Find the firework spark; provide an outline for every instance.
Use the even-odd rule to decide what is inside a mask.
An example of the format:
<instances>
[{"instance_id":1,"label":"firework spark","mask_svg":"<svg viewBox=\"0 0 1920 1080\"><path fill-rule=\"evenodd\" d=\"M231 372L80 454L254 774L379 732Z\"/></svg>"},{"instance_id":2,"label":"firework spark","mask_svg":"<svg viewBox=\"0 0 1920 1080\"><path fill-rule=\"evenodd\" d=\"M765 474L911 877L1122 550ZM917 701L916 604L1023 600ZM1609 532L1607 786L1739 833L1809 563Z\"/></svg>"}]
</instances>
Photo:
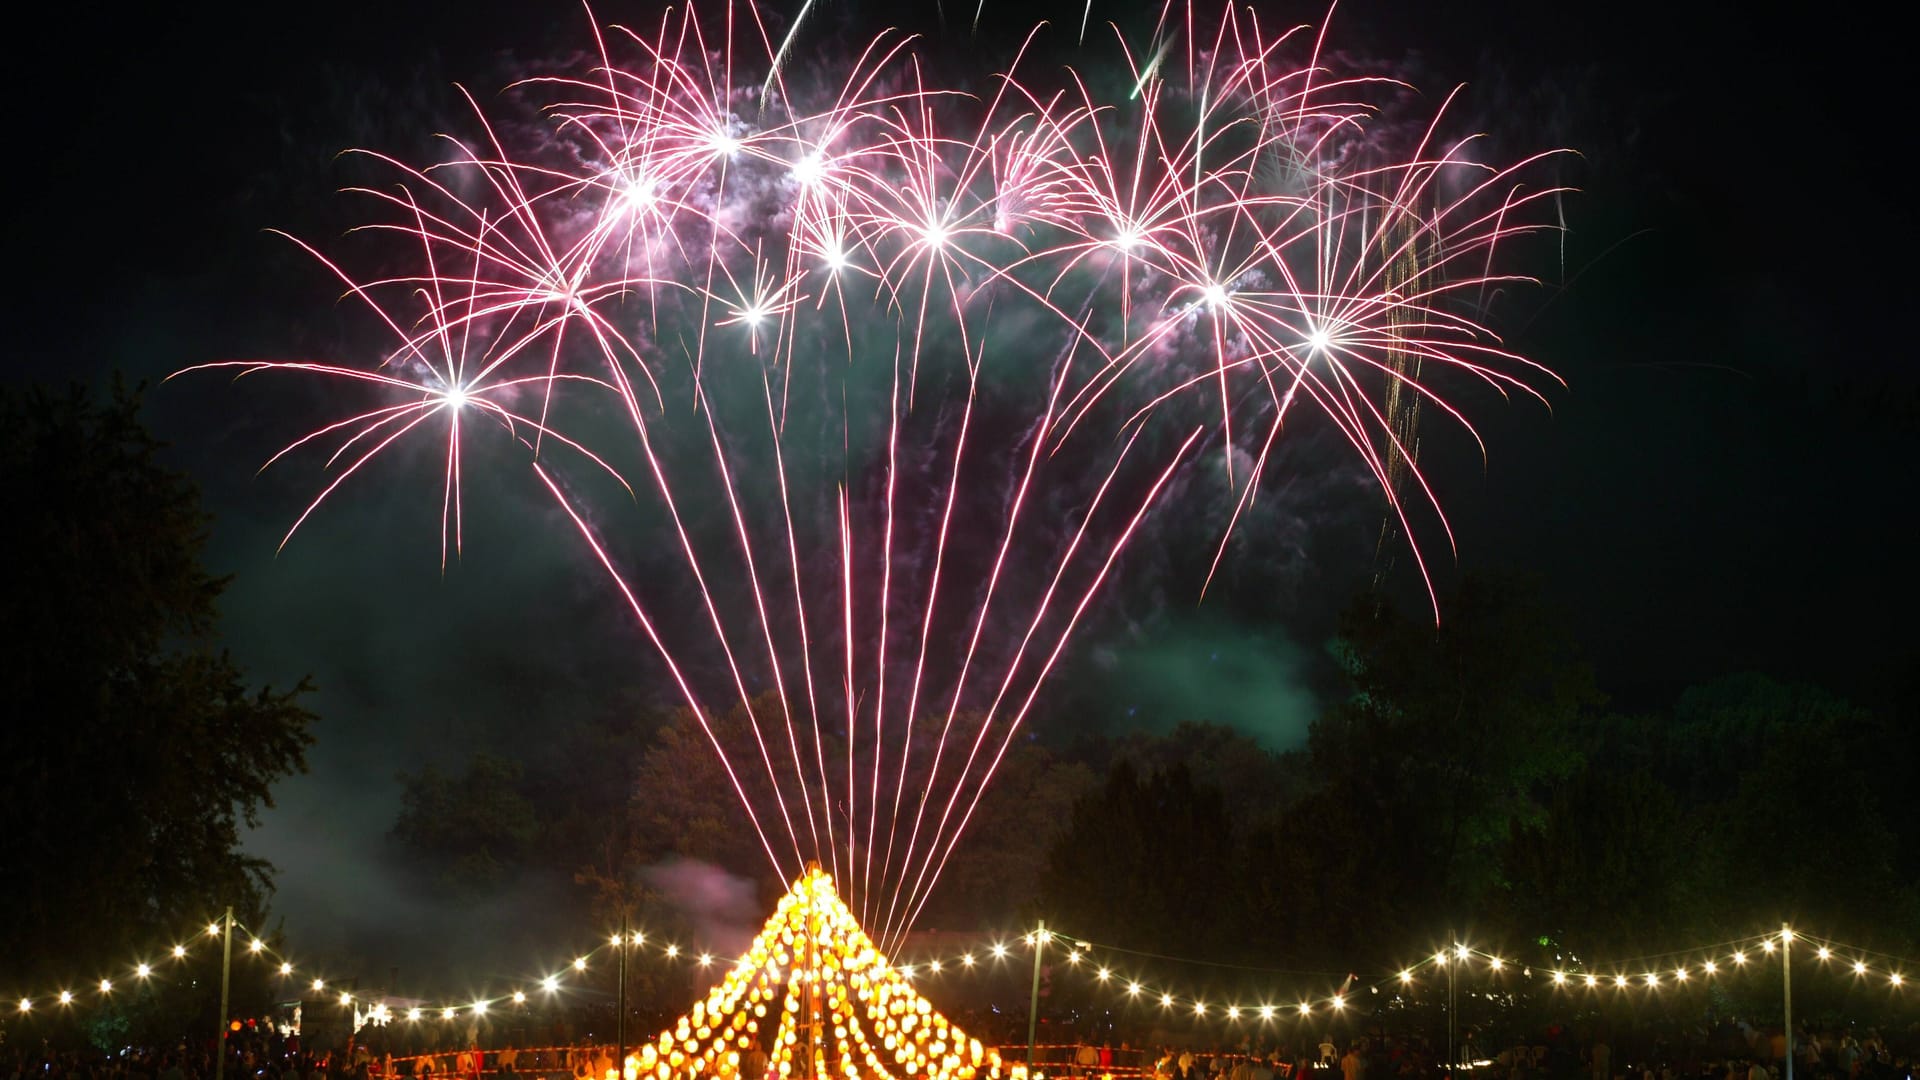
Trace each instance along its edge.
<instances>
[{"instance_id":1,"label":"firework spark","mask_svg":"<svg viewBox=\"0 0 1920 1080\"><path fill-rule=\"evenodd\" d=\"M360 190L383 214L365 228L411 248L410 270L366 281L309 247L394 338L375 364L239 361L206 367L311 374L364 387L372 405L293 440L278 456L326 446L333 475L287 535L375 460L420 437L439 440L442 560L460 551L464 446L500 432L524 445L537 488L562 508L707 734L770 862L786 878L821 858L888 942L912 925L1075 629L1180 470L1221 467L1235 500L1220 553L1260 488L1285 425L1318 416L1371 470L1425 577L1420 532L1452 534L1410 441L1422 405L1473 428L1440 389L1450 375L1533 396L1551 375L1482 326L1476 299L1506 280L1495 251L1536 228L1558 189L1520 185L1534 158L1490 168L1440 137L1440 117L1395 158L1381 153L1375 100L1391 80L1329 72L1318 36L1265 30L1249 8L1208 13L1169 2L1142 51L1114 32L1124 72L1033 71L1027 50L979 88L930 86L910 38L882 33L832 77L794 69L806 8L777 43L755 5L736 1L705 15L680 8L649 29L596 30L598 65L523 81L542 109L539 130L493 121L474 103L474 138L432 168L372 155L399 183ZM583 502L584 466L613 475L655 515L678 579L639 576ZM744 736L718 721L720 701L744 712Z\"/></svg>"}]
</instances>

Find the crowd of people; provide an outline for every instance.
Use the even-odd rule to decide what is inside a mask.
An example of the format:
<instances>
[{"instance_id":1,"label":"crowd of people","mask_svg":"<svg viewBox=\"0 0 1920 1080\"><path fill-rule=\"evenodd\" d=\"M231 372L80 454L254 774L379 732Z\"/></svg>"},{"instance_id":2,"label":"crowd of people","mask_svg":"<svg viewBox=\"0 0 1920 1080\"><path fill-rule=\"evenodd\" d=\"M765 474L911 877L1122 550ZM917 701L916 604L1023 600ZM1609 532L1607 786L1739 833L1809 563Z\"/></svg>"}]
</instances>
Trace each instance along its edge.
<instances>
[{"instance_id":1,"label":"crowd of people","mask_svg":"<svg viewBox=\"0 0 1920 1080\"><path fill-rule=\"evenodd\" d=\"M1786 1080L1789 1049L1784 1031L1730 1022L1691 1038L1632 1040L1619 1049L1598 1032L1582 1039L1557 1026L1536 1039L1492 1049L1467 1032L1450 1054L1423 1038L1374 1034L1336 1040L1332 1032L1283 1045L1253 1046L1249 1040L1229 1049L1170 1045L1146 1052L1124 1044L1083 1043L1041 1055L1055 1075L1064 1071L1078 1080L1113 1080L1137 1076L1144 1080ZM1915 1046L1920 1043L1920 1025L1891 1037L1875 1029L1814 1029L1797 1032L1791 1048L1793 1080L1915 1080Z\"/></svg>"},{"instance_id":2,"label":"crowd of people","mask_svg":"<svg viewBox=\"0 0 1920 1080\"><path fill-rule=\"evenodd\" d=\"M229 1040L222 1080L379 1080L384 1077L409 1077L448 1080L602 1080L614 1066L614 1047L589 1045L523 1050L509 1046L484 1050L477 1044L455 1051L397 1057L376 1053L364 1042L329 1050L303 1049L298 1039L266 1035L257 1038L239 1037ZM183 1042L167 1048L126 1048L116 1052L61 1050L0 1045L0 1080L214 1080L215 1062L211 1050Z\"/></svg>"},{"instance_id":3,"label":"crowd of people","mask_svg":"<svg viewBox=\"0 0 1920 1080\"><path fill-rule=\"evenodd\" d=\"M212 1080L216 1075L215 1055L210 1038L206 1043L183 1041L164 1047L128 1047L113 1051L57 1050L44 1043L37 1046L0 1045L0 1080ZM218 1071L223 1080L371 1080L374 1066L371 1057L347 1052L317 1053L300 1050L298 1042L269 1034L241 1033L225 1042L226 1059Z\"/></svg>"},{"instance_id":4,"label":"crowd of people","mask_svg":"<svg viewBox=\"0 0 1920 1080\"><path fill-rule=\"evenodd\" d=\"M1163 1045L1153 1049L1112 1042L1044 1045L1036 1057L1036 1071L1056 1080L1678 1080L1787 1080L1789 1046L1784 1031L1728 1022L1681 1037L1621 1038L1618 1047L1601 1031L1579 1035L1557 1026L1532 1039L1490 1048L1476 1031L1465 1031L1457 1045L1437 1047L1425 1038L1376 1033L1337 1039L1332 1032L1261 1045L1249 1039L1225 1048ZM381 1052L376 1038L318 1050L264 1028L241 1031L226 1041L225 1080L600 1080L615 1068L615 1047L587 1037L572 1045L522 1048L509 1044L484 1047L478 1030L459 1047L412 1055ZM182 1042L169 1047L87 1052L0 1044L0 1080L214 1080L214 1057L210 1041L206 1046ZM1899 1032L1846 1028L1801 1030L1791 1043L1792 1080L1915 1080L1915 1047L1920 1044L1920 1023ZM747 1054L738 1073L743 1080L771 1080L764 1051ZM1024 1062L1024 1043L1002 1047L1008 1064Z\"/></svg>"}]
</instances>

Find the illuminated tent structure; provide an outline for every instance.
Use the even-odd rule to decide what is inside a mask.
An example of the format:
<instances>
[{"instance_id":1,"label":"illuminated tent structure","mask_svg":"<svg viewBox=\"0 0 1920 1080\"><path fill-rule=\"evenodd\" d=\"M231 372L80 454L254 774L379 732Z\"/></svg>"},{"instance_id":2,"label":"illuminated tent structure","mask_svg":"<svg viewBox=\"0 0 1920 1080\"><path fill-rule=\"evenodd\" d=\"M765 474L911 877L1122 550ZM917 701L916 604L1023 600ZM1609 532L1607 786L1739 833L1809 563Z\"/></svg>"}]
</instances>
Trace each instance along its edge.
<instances>
[{"instance_id":1,"label":"illuminated tent structure","mask_svg":"<svg viewBox=\"0 0 1920 1080\"><path fill-rule=\"evenodd\" d=\"M1021 1080L1025 1067L1004 1068L998 1054L950 1023L882 956L837 894L831 877L814 864L791 888L745 954L717 987L666 1031L628 1057L624 1071L629 1080L703 1080L707 1078L764 1079L743 1074L743 1063L756 1043L768 1054L770 1077L821 1080ZM771 1045L764 1035L768 1024L775 1024Z\"/></svg>"}]
</instances>

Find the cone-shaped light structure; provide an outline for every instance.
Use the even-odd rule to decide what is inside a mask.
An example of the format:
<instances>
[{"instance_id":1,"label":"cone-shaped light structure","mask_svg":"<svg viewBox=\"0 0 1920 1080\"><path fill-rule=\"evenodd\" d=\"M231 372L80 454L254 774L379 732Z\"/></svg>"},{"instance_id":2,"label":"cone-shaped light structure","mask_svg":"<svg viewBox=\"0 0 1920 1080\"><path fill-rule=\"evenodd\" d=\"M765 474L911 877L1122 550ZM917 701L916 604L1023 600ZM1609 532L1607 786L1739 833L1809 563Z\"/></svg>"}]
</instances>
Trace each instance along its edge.
<instances>
[{"instance_id":1,"label":"cone-shaped light structure","mask_svg":"<svg viewBox=\"0 0 1920 1080\"><path fill-rule=\"evenodd\" d=\"M669 1029L627 1058L627 1080L703 1080L707 1078L764 1079L746 1074L756 1045L768 1056L769 1077L821 1080L1021 1080L1024 1068L1004 1068L998 1054L951 1024L882 956L837 894L830 876L813 865L783 898L747 952L717 986Z\"/></svg>"}]
</instances>

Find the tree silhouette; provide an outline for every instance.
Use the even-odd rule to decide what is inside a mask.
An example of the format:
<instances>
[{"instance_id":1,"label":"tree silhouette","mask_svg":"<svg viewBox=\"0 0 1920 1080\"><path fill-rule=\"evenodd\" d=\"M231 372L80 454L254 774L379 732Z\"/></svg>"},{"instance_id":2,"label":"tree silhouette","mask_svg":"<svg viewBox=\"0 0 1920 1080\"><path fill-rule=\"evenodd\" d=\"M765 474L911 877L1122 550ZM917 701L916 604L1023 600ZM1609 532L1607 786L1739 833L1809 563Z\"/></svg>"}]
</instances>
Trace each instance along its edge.
<instances>
[{"instance_id":1,"label":"tree silhouette","mask_svg":"<svg viewBox=\"0 0 1920 1080\"><path fill-rule=\"evenodd\" d=\"M216 647L217 601L227 581L209 574L202 562L209 520L191 481L155 460L159 445L140 422L138 394L118 385L104 400L81 386L58 392L38 387L0 391L0 485L10 505L0 541L0 694L10 718L0 728L0 858L9 886L0 890L0 951L13 977L77 979L218 914L229 904L254 927L263 919L271 867L239 850L239 833L271 802L274 782L304 768L312 715L298 703L306 683L285 692L253 687L231 657Z\"/></svg>"}]
</instances>

